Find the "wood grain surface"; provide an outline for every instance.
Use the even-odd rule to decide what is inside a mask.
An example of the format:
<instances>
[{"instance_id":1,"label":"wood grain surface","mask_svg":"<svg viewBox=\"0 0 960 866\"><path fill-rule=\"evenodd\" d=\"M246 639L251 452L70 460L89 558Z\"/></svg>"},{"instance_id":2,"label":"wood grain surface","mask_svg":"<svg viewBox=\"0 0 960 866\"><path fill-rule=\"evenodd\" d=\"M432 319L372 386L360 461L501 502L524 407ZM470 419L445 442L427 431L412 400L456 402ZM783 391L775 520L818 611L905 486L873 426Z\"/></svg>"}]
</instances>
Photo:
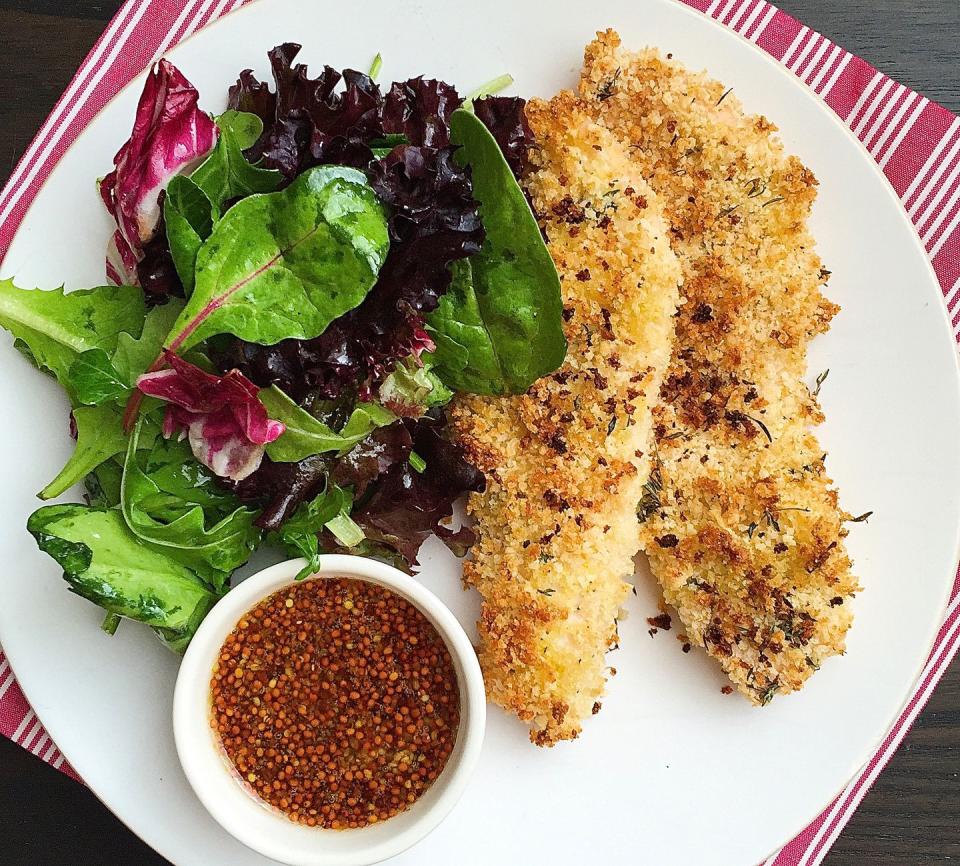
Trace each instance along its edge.
<instances>
[{"instance_id":1,"label":"wood grain surface","mask_svg":"<svg viewBox=\"0 0 960 866\"><path fill-rule=\"evenodd\" d=\"M954 664L911 733L825 861L828 866L927 866L960 862L960 666ZM0 737L0 843L8 866L163 866L166 862L137 840L86 790ZM119 3L82 0L0 0L0 185L5 180ZM783 0L781 7L905 84L960 113L960 0Z\"/></svg>"}]
</instances>

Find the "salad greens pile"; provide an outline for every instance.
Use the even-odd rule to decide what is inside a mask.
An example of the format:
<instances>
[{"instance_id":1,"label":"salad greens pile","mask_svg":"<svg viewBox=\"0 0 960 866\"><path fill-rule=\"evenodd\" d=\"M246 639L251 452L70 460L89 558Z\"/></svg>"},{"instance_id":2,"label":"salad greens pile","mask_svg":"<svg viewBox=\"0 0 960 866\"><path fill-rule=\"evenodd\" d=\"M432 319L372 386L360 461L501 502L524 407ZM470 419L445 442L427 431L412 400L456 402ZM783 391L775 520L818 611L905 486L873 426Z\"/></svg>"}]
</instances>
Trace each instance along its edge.
<instances>
[{"instance_id":1,"label":"salad greens pile","mask_svg":"<svg viewBox=\"0 0 960 866\"><path fill-rule=\"evenodd\" d=\"M106 253L109 285L70 292L24 289L0 280L0 322L32 365L55 377L69 396L75 453L39 498L51 500L83 481L87 504L44 505L27 523L40 548L57 560L71 589L107 611L103 629L113 634L123 616L147 624L175 651L183 651L206 612L230 586L231 576L263 543L307 560L309 574L323 552L346 551L385 559L409 570L425 538L436 534L461 556L473 541L471 529L447 527L457 497L484 487L484 478L446 434L445 405L458 393L516 395L561 364L566 353L558 275L520 184L533 141L521 99L487 95L462 101L451 84L419 77L381 89L372 75L326 67L316 79L294 61L300 46L286 43L270 51L274 88L245 70L230 91L227 111L214 118L199 109L199 94L176 68L162 60L149 73L132 132L98 189L117 226Z\"/></svg>"}]
</instances>

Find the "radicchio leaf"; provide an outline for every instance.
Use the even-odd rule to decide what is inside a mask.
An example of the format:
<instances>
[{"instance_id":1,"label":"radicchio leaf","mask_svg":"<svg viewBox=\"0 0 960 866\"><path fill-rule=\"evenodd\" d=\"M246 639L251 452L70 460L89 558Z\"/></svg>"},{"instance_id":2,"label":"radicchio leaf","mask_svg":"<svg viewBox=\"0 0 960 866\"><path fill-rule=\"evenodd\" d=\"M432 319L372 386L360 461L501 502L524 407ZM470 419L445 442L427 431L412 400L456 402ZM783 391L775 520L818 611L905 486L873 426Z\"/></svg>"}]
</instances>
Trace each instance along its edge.
<instances>
[{"instance_id":1,"label":"radicchio leaf","mask_svg":"<svg viewBox=\"0 0 960 866\"><path fill-rule=\"evenodd\" d=\"M277 439L284 431L284 424L269 419L266 410L258 398L258 388L238 371L232 371L221 377L209 374L174 354L166 351L164 360L170 365L169 369L144 374L138 379L137 388L145 394L168 402L163 431L166 437L186 431L194 456L217 475L239 481L253 473L261 463L265 445Z\"/></svg>"},{"instance_id":2,"label":"radicchio leaf","mask_svg":"<svg viewBox=\"0 0 960 866\"><path fill-rule=\"evenodd\" d=\"M130 283L138 280L138 263L149 257L147 247L160 231L161 210L160 195L172 176L188 171L215 146L217 138L217 129L212 119L198 108L198 92L176 67L161 59L149 73L138 106L132 135L114 157L114 169L100 182L100 193L106 207L118 226L108 251L108 277ZM155 287L169 275L158 276L158 260L146 264L146 275L154 281L153 295L159 294Z\"/></svg>"}]
</instances>

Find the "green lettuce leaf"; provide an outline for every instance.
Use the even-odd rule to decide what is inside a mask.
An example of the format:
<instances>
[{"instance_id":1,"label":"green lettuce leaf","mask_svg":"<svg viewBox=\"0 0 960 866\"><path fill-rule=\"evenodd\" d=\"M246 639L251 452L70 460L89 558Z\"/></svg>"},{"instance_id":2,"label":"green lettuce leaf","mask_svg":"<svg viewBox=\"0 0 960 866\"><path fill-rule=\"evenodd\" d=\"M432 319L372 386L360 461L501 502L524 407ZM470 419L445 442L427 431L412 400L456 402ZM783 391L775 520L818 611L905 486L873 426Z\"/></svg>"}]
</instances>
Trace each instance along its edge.
<instances>
[{"instance_id":1,"label":"green lettuce leaf","mask_svg":"<svg viewBox=\"0 0 960 866\"><path fill-rule=\"evenodd\" d=\"M111 458L94 468L84 479L84 485L86 492L85 498L90 505L106 508L116 507L120 502L120 492L122 476L122 464L117 458Z\"/></svg>"},{"instance_id":2,"label":"green lettuce leaf","mask_svg":"<svg viewBox=\"0 0 960 866\"><path fill-rule=\"evenodd\" d=\"M140 337L134 337L128 333L121 333L118 337L116 350L111 357L101 348L90 349L77 356L68 371L66 385L75 396L77 402L87 405L99 405L107 402L126 400L140 375L145 372L159 352L169 329L182 307L182 302L172 300L165 305L151 309L148 313Z\"/></svg>"},{"instance_id":3,"label":"green lettuce leaf","mask_svg":"<svg viewBox=\"0 0 960 866\"><path fill-rule=\"evenodd\" d=\"M342 454L367 437L374 429L396 422L396 415L376 403L364 403L358 404L339 433L315 418L297 404L276 386L261 391L259 396L271 419L280 421L285 424L286 430L278 439L266 446L266 451L272 460L279 462L297 462L315 454L331 452Z\"/></svg>"},{"instance_id":4,"label":"green lettuce leaf","mask_svg":"<svg viewBox=\"0 0 960 866\"><path fill-rule=\"evenodd\" d=\"M13 334L17 348L38 368L53 375L67 391L74 403L78 402L70 378L70 369L80 354L93 349L100 349L108 353L115 351L121 333L140 334L143 329L146 311L142 292L138 287L122 286L106 286L66 293L62 288L54 290L20 289L10 280L0 280L0 325Z\"/></svg>"},{"instance_id":5,"label":"green lettuce leaf","mask_svg":"<svg viewBox=\"0 0 960 866\"><path fill-rule=\"evenodd\" d=\"M290 556L307 558L309 564L296 576L301 579L318 571L320 552L318 534L326 528L335 533L340 543L346 547L352 547L364 539L363 531L348 517L354 501L351 492L328 481L326 489L311 501L302 504L291 518L286 521L278 532L271 534L270 541L284 547Z\"/></svg>"},{"instance_id":6,"label":"green lettuce leaf","mask_svg":"<svg viewBox=\"0 0 960 866\"><path fill-rule=\"evenodd\" d=\"M60 472L37 496L44 501L55 498L80 481L102 463L127 450L128 438L123 430L121 410L114 404L106 404L99 406L81 406L72 411L77 431L77 443L73 454ZM142 440L148 448L159 432L159 423L149 416L145 419Z\"/></svg>"},{"instance_id":7,"label":"green lettuce leaf","mask_svg":"<svg viewBox=\"0 0 960 866\"><path fill-rule=\"evenodd\" d=\"M172 178L167 188L164 203L164 216L167 238L174 264L188 297L192 293L195 283L195 271L197 255L204 241L212 232L215 216L215 209L209 198L189 177L179 175Z\"/></svg>"},{"instance_id":8,"label":"green lettuce leaf","mask_svg":"<svg viewBox=\"0 0 960 866\"><path fill-rule=\"evenodd\" d=\"M143 471L158 488L158 493L143 500L143 506L157 518L168 522L182 515L183 511L197 505L203 508L209 520L218 521L237 510L238 501L235 495L218 484L213 474L195 459L188 443L184 440L157 438L150 449L143 457Z\"/></svg>"},{"instance_id":9,"label":"green lettuce leaf","mask_svg":"<svg viewBox=\"0 0 960 866\"><path fill-rule=\"evenodd\" d=\"M166 304L152 308L147 314L141 330L137 331L140 336L134 337L132 332L119 333L115 350L112 356L112 364L118 375L131 388L135 385L137 378L147 370L158 355L167 335L183 308L183 301L172 297Z\"/></svg>"},{"instance_id":10,"label":"green lettuce leaf","mask_svg":"<svg viewBox=\"0 0 960 866\"><path fill-rule=\"evenodd\" d=\"M257 115L251 113L228 110L218 117L216 121L220 134L216 147L203 163L190 175L190 179L212 204L217 215L222 214L231 200L259 193L268 193L277 190L283 178L281 172L255 166L246 159L242 153L258 140L263 130L263 123Z\"/></svg>"},{"instance_id":11,"label":"green lettuce leaf","mask_svg":"<svg viewBox=\"0 0 960 866\"><path fill-rule=\"evenodd\" d=\"M454 159L472 169L474 194L479 201L486 237L480 252L454 266L454 283L428 321L435 336L437 372L446 385L455 390L492 395L525 392L534 381L559 367L565 357L566 343L562 328L562 306L559 278L533 214L500 149L487 127L470 112L459 108L450 118L451 141L459 146Z\"/></svg>"},{"instance_id":12,"label":"green lettuce leaf","mask_svg":"<svg viewBox=\"0 0 960 866\"><path fill-rule=\"evenodd\" d=\"M43 507L30 516L27 526L41 550L53 557L64 570L63 576L73 592L100 606L110 614L126 617L149 625L172 650L182 653L216 598L188 568L141 543L128 529L119 511L72 504Z\"/></svg>"},{"instance_id":13,"label":"green lettuce leaf","mask_svg":"<svg viewBox=\"0 0 960 866\"><path fill-rule=\"evenodd\" d=\"M68 380L78 402L87 405L96 405L124 398L130 389L130 385L123 381L114 366L109 355L102 349L94 348L81 353L71 365L68 374Z\"/></svg>"},{"instance_id":14,"label":"green lettuce leaf","mask_svg":"<svg viewBox=\"0 0 960 866\"><path fill-rule=\"evenodd\" d=\"M179 498L176 492L164 490L144 468L136 451L143 423L141 419L130 436L124 466L121 488L121 509L128 528L138 539L162 551L167 556L196 572L218 590L224 589L232 571L247 561L260 540L260 530L253 524L259 512L237 504L231 512L210 525L203 505L188 498ZM145 465L151 466L149 457Z\"/></svg>"},{"instance_id":15,"label":"green lettuce leaf","mask_svg":"<svg viewBox=\"0 0 960 866\"><path fill-rule=\"evenodd\" d=\"M419 365L410 358L400 362L381 384L378 394L380 403L396 415L406 417L421 417L428 409L448 403L453 398L453 393L432 369L434 362L433 356L425 353L422 357Z\"/></svg>"},{"instance_id":16,"label":"green lettuce leaf","mask_svg":"<svg viewBox=\"0 0 960 866\"><path fill-rule=\"evenodd\" d=\"M38 494L41 499L47 500L60 495L105 461L127 450L127 437L123 429L122 412L118 404L129 395L138 376L146 370L159 351L170 325L182 307L180 301L172 301L165 305L151 309L141 324L142 333L137 338L127 331L116 335L114 353L108 358L104 348L93 348L76 355L63 376L63 382L77 408L73 412L77 433L77 445L71 458L53 481ZM140 448L150 448L159 433L159 403L154 403L152 413L148 415L140 441Z\"/></svg>"},{"instance_id":17,"label":"green lettuce leaf","mask_svg":"<svg viewBox=\"0 0 960 866\"><path fill-rule=\"evenodd\" d=\"M228 333L254 343L273 344L285 338L309 339L318 336L332 320L358 305L372 288L389 246L385 212L361 171L337 166L322 166L309 170L280 192L249 196L232 207L219 222L197 255L195 289L169 335L165 346L179 353L216 334Z\"/></svg>"}]
</instances>

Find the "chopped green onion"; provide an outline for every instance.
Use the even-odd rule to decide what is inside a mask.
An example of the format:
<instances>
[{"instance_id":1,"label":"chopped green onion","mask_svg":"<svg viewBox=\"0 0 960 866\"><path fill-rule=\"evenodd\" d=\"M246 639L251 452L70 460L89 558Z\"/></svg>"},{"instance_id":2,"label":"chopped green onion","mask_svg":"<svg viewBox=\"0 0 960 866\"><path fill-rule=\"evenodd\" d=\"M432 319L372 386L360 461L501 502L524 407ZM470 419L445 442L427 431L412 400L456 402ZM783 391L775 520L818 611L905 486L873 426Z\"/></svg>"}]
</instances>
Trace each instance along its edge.
<instances>
[{"instance_id":1,"label":"chopped green onion","mask_svg":"<svg viewBox=\"0 0 960 866\"><path fill-rule=\"evenodd\" d=\"M366 538L361 528L345 513L341 513L329 521L325 524L326 528L331 532L344 547L354 547Z\"/></svg>"},{"instance_id":2,"label":"chopped green onion","mask_svg":"<svg viewBox=\"0 0 960 866\"><path fill-rule=\"evenodd\" d=\"M509 74L503 74L493 79L477 88L468 94L464 100L463 108L473 112L473 101L488 96L493 95L502 91L511 86L514 82L513 76Z\"/></svg>"},{"instance_id":3,"label":"chopped green onion","mask_svg":"<svg viewBox=\"0 0 960 866\"><path fill-rule=\"evenodd\" d=\"M116 632L121 620L121 616L113 613L108 613L101 625L101 629L108 635L114 635Z\"/></svg>"},{"instance_id":4,"label":"chopped green onion","mask_svg":"<svg viewBox=\"0 0 960 866\"><path fill-rule=\"evenodd\" d=\"M372 62L368 73L370 78L375 81L381 70L383 63L381 54L378 52Z\"/></svg>"},{"instance_id":5,"label":"chopped green onion","mask_svg":"<svg viewBox=\"0 0 960 866\"><path fill-rule=\"evenodd\" d=\"M414 470L419 473L423 473L426 468L426 460L414 451L411 451L409 457L409 463Z\"/></svg>"}]
</instances>

